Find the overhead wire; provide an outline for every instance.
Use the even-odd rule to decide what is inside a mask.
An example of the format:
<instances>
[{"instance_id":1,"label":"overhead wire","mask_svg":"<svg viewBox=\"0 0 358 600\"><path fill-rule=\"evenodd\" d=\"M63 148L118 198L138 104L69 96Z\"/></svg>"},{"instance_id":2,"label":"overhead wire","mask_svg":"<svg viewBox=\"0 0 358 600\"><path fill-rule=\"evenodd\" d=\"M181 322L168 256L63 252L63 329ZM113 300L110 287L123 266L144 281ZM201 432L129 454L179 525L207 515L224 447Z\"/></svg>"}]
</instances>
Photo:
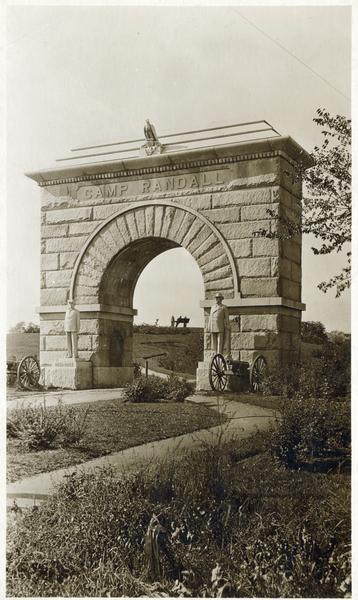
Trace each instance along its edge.
<instances>
[{"instance_id":1,"label":"overhead wire","mask_svg":"<svg viewBox=\"0 0 358 600\"><path fill-rule=\"evenodd\" d=\"M323 76L295 54L276 39L271 36L264 30L258 26L249 19L243 15L240 11L235 8L231 7L232 10L239 15L239 17L262 34L263 35L298 62L304 66L312 73L327 85L342 96L350 102L351 98L347 96L339 89Z\"/></svg>"}]
</instances>

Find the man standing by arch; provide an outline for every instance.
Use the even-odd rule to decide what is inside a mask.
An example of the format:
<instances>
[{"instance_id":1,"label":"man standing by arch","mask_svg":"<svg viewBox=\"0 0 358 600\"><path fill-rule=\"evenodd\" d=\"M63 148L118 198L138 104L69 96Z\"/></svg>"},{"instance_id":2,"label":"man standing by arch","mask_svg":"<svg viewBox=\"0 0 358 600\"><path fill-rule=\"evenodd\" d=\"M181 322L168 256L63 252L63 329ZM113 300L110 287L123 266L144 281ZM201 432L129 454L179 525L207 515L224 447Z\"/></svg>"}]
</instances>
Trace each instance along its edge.
<instances>
[{"instance_id":1,"label":"man standing by arch","mask_svg":"<svg viewBox=\"0 0 358 600\"><path fill-rule=\"evenodd\" d=\"M80 315L79 311L74 307L74 301L70 299L68 302L68 306L66 311L65 318L64 328L66 333L67 339L67 358L78 358L78 333L80 329Z\"/></svg>"},{"instance_id":2,"label":"man standing by arch","mask_svg":"<svg viewBox=\"0 0 358 600\"><path fill-rule=\"evenodd\" d=\"M211 350L216 354L218 353L223 354L224 348L226 346L227 353L229 356L231 351L230 336L230 325L228 308L222 303L224 297L220 292L215 295L216 303L211 309L208 326L208 330L211 335Z\"/></svg>"}]
</instances>

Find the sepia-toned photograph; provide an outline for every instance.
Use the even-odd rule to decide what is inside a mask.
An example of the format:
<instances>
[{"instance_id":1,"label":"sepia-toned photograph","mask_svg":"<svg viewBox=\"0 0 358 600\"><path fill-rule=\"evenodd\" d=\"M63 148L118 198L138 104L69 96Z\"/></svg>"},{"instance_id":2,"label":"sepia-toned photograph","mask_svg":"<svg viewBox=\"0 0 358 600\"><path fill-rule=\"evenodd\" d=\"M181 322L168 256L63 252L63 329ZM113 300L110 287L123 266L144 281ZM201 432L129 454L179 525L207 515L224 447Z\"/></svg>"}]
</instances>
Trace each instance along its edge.
<instances>
[{"instance_id":1,"label":"sepia-toned photograph","mask_svg":"<svg viewBox=\"0 0 358 600\"><path fill-rule=\"evenodd\" d=\"M7 3L4 11L6 136L4 216L6 220L6 308L4 312L4 498L4 598L186 597L191 598L352 598L351 403L351 141L352 7L348 4L246 4L159 4Z\"/></svg>"}]
</instances>

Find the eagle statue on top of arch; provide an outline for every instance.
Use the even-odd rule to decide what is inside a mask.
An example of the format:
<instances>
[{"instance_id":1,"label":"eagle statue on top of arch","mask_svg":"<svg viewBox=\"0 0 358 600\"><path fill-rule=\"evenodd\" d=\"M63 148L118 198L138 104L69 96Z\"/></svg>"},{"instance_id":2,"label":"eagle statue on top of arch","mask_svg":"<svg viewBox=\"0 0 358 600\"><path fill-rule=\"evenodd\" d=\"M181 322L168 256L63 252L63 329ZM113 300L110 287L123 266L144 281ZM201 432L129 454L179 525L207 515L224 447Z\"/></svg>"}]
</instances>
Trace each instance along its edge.
<instances>
[{"instance_id":1,"label":"eagle statue on top of arch","mask_svg":"<svg viewBox=\"0 0 358 600\"><path fill-rule=\"evenodd\" d=\"M142 147L147 155L157 154L158 153L162 153L164 149L163 145L160 142L158 137L154 126L149 119L146 119L144 127L144 134L146 139L146 143Z\"/></svg>"}]
</instances>

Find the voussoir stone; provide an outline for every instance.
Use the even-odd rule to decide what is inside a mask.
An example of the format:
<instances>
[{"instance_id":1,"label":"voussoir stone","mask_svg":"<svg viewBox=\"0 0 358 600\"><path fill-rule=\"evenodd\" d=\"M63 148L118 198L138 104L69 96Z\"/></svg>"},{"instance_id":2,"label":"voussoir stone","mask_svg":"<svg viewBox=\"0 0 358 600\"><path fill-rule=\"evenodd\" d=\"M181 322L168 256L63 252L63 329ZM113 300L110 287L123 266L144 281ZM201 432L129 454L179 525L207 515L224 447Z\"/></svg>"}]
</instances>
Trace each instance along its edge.
<instances>
[{"instance_id":1,"label":"voussoir stone","mask_svg":"<svg viewBox=\"0 0 358 600\"><path fill-rule=\"evenodd\" d=\"M205 273L204 276L205 282L213 281L217 281L221 278L224 278L231 277L232 273L232 271L231 266L228 265L217 269L216 270Z\"/></svg>"},{"instance_id":2,"label":"voussoir stone","mask_svg":"<svg viewBox=\"0 0 358 600\"><path fill-rule=\"evenodd\" d=\"M207 272L216 271L222 267L228 265L229 265L228 258L226 254L223 254L216 258L215 258L209 262L203 262L205 261L199 259L198 262L202 272L207 273Z\"/></svg>"}]
</instances>

